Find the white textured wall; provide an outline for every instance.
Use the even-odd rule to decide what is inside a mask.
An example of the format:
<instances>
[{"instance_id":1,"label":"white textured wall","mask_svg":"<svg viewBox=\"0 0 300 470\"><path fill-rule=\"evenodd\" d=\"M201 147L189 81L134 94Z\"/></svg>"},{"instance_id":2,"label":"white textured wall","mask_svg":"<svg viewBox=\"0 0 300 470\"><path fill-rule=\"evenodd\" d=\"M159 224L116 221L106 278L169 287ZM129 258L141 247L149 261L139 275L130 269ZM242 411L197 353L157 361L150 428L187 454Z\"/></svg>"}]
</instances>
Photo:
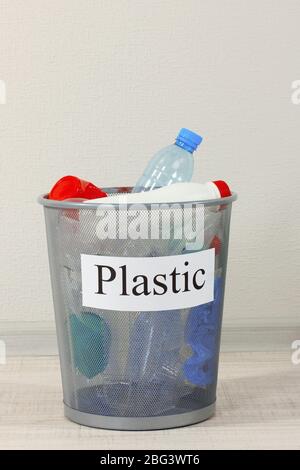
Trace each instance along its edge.
<instances>
[{"instance_id":1,"label":"white textured wall","mask_svg":"<svg viewBox=\"0 0 300 470\"><path fill-rule=\"evenodd\" d=\"M274 325L299 323L299 263L300 219L299 214L300 106L291 103L291 82L300 78L299 32L300 2L296 0L98 0L0 0L0 79L6 81L7 103L0 104L1 206L1 288L0 321L18 322L16 328L24 321L53 321L42 209L36 203L37 194L48 190L53 182L65 174L76 174L102 185L133 184L153 152L170 142L180 127L185 126L200 132L205 139L196 158L195 181L203 181L219 178L227 179L240 195L233 212L225 317L225 323L232 325Z\"/></svg>"}]
</instances>

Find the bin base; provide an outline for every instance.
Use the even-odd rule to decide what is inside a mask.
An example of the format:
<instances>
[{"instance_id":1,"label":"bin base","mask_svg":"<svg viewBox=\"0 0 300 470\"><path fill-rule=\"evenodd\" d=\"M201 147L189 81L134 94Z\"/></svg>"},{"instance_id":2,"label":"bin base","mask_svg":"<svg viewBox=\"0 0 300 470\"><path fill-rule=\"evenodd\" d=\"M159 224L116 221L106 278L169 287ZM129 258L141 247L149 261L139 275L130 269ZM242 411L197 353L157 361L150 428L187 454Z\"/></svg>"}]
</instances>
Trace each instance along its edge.
<instances>
[{"instance_id":1,"label":"bin base","mask_svg":"<svg viewBox=\"0 0 300 470\"><path fill-rule=\"evenodd\" d=\"M197 410L170 415L153 417L112 417L93 414L82 412L72 408L64 404L64 413L67 418L79 424L92 427L115 430L130 430L134 431L143 430L155 430L173 428L185 426L201 422L211 417L215 411L215 403L212 404L199 410Z\"/></svg>"}]
</instances>

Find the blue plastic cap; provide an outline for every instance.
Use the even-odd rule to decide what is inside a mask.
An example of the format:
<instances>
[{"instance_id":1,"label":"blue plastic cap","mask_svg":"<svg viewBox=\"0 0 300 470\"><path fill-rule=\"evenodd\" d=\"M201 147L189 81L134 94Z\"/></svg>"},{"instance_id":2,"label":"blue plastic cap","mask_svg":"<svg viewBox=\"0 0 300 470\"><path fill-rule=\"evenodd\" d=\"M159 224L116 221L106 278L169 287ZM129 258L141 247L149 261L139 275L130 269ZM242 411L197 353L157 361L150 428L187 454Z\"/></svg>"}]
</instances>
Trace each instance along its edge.
<instances>
[{"instance_id":1,"label":"blue plastic cap","mask_svg":"<svg viewBox=\"0 0 300 470\"><path fill-rule=\"evenodd\" d=\"M192 153L194 151L195 151L202 141L202 137L186 128L182 128L179 133L176 139L176 145L177 145Z\"/></svg>"}]
</instances>

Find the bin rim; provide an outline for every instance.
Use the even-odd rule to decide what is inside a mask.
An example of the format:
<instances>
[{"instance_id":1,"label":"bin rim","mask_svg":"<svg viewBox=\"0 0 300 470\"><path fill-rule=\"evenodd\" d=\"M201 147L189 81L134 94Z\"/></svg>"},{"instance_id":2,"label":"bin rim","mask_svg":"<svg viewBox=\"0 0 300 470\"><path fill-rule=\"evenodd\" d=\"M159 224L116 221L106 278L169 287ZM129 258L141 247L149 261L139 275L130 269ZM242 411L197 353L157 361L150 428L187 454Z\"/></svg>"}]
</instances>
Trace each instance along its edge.
<instances>
[{"instance_id":1,"label":"bin rim","mask_svg":"<svg viewBox=\"0 0 300 470\"><path fill-rule=\"evenodd\" d=\"M38 198L38 203L44 206L44 207L60 209L90 209L97 210L100 205L104 210L113 209L125 209L130 210L131 205L135 210L139 205L149 209L161 208L160 206L164 204L169 206L173 204L177 204L181 205L186 204L203 204L204 206L227 205L237 200L237 193L232 192L231 196L227 197L207 200L194 200L188 201L166 202L163 201L154 203L118 203L120 202L113 203L111 202L106 204L101 202L101 204L84 202L67 201L65 200L61 201L48 199L48 193L41 194ZM114 194L119 188L117 187L111 187L107 188L102 188L104 192Z\"/></svg>"}]
</instances>

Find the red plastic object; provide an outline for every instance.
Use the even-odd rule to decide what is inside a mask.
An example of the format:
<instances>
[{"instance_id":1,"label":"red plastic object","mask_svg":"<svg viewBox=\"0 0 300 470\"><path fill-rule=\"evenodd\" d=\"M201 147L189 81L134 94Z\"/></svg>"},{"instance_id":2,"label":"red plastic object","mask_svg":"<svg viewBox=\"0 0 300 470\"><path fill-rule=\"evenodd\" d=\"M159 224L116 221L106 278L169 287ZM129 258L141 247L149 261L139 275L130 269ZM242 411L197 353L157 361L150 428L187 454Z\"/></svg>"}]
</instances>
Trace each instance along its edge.
<instances>
[{"instance_id":1,"label":"red plastic object","mask_svg":"<svg viewBox=\"0 0 300 470\"><path fill-rule=\"evenodd\" d=\"M63 200L73 198L91 199L105 197L108 195L99 188L90 182L84 180L74 176L65 176L58 180L55 184L49 193L48 198L54 200Z\"/></svg>"},{"instance_id":2,"label":"red plastic object","mask_svg":"<svg viewBox=\"0 0 300 470\"><path fill-rule=\"evenodd\" d=\"M225 181L221 180L216 180L218 181L213 181L213 182L217 187L220 193L220 195L223 199L223 197L227 197L231 196L231 191L228 185Z\"/></svg>"},{"instance_id":3,"label":"red plastic object","mask_svg":"<svg viewBox=\"0 0 300 470\"><path fill-rule=\"evenodd\" d=\"M119 193L131 193L132 189L131 187L127 187L123 186L125 187L119 187L117 191Z\"/></svg>"},{"instance_id":4,"label":"red plastic object","mask_svg":"<svg viewBox=\"0 0 300 470\"><path fill-rule=\"evenodd\" d=\"M215 255L216 255L220 254L221 248L222 243L221 242L220 238L216 235L212 240L210 244L210 248L214 248L215 250Z\"/></svg>"}]
</instances>

